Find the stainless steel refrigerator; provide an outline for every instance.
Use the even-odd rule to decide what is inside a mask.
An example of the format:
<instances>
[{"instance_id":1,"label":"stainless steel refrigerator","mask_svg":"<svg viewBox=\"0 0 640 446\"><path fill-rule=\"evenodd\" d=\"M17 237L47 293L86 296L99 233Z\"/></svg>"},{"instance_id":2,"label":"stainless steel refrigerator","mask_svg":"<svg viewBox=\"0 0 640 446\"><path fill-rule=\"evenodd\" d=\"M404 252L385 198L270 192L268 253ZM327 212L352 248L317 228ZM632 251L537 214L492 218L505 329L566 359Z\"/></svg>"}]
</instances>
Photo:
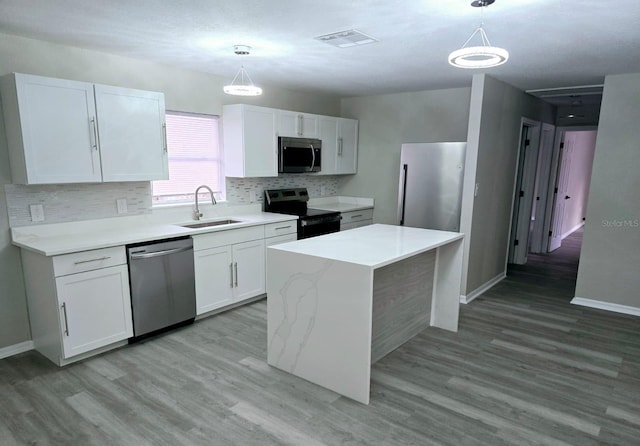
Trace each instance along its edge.
<instances>
[{"instance_id":1,"label":"stainless steel refrigerator","mask_svg":"<svg viewBox=\"0 0 640 446\"><path fill-rule=\"evenodd\" d=\"M441 143L419 143L403 144L401 150L399 191L398 204L398 223L405 226L459 232L460 227L460 217L466 146L466 142L443 142Z\"/></svg>"}]
</instances>

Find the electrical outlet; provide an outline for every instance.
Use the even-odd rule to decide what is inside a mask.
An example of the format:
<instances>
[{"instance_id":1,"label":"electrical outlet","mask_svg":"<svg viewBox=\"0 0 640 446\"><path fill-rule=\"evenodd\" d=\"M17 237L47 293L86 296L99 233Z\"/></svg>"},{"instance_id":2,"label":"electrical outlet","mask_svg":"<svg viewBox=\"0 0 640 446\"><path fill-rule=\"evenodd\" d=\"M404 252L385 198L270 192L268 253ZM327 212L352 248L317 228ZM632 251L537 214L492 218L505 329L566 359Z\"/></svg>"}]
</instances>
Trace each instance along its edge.
<instances>
[{"instance_id":1,"label":"electrical outlet","mask_svg":"<svg viewBox=\"0 0 640 446\"><path fill-rule=\"evenodd\" d=\"M322 185L321 184L320 191L320 195L322 196L326 196L326 186Z\"/></svg>"},{"instance_id":2,"label":"electrical outlet","mask_svg":"<svg viewBox=\"0 0 640 446\"><path fill-rule=\"evenodd\" d=\"M256 201L256 192L252 190L253 191L249 191L249 203L250 201L252 203Z\"/></svg>"},{"instance_id":3,"label":"electrical outlet","mask_svg":"<svg viewBox=\"0 0 640 446\"><path fill-rule=\"evenodd\" d=\"M128 212L127 204L127 200L124 198L120 199L116 199L117 210L118 214L124 214Z\"/></svg>"},{"instance_id":4,"label":"electrical outlet","mask_svg":"<svg viewBox=\"0 0 640 446\"><path fill-rule=\"evenodd\" d=\"M30 205L29 208L30 208L31 220L33 222L40 222L45 220L43 205L39 204L37 205Z\"/></svg>"}]
</instances>

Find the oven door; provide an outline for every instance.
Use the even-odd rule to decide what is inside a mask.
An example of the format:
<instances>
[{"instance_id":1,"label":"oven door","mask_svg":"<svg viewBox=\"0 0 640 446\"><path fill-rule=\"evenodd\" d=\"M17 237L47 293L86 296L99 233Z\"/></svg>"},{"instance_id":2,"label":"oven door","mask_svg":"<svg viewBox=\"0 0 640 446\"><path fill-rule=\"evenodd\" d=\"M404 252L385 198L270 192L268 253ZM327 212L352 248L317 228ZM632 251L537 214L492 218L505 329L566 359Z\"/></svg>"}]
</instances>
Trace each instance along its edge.
<instances>
[{"instance_id":1,"label":"oven door","mask_svg":"<svg viewBox=\"0 0 640 446\"><path fill-rule=\"evenodd\" d=\"M321 169L321 141L316 139L296 138L291 138L279 137L279 173L298 173L319 172Z\"/></svg>"},{"instance_id":2,"label":"oven door","mask_svg":"<svg viewBox=\"0 0 640 446\"><path fill-rule=\"evenodd\" d=\"M308 238L340 231L340 215L333 216L324 216L301 218L298 223L299 224L298 231L298 239Z\"/></svg>"}]
</instances>

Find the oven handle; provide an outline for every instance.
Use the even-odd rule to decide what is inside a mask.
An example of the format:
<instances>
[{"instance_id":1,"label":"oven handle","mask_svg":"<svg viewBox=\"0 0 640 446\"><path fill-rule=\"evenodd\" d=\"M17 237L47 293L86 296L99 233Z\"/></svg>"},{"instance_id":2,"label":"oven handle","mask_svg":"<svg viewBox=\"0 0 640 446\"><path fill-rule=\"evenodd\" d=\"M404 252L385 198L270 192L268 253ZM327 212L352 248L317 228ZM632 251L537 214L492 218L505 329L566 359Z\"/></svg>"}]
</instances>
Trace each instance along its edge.
<instances>
[{"instance_id":1,"label":"oven handle","mask_svg":"<svg viewBox=\"0 0 640 446\"><path fill-rule=\"evenodd\" d=\"M337 217L328 217L320 219L314 220L315 219L309 220L301 220L301 223L300 221L302 227L311 226L322 224L333 223L339 223L341 218L340 216L335 216Z\"/></svg>"},{"instance_id":2,"label":"oven handle","mask_svg":"<svg viewBox=\"0 0 640 446\"><path fill-rule=\"evenodd\" d=\"M312 161L310 169L310 171L314 171L313 170L315 166L315 151L313 145L314 144L309 144L311 150L312 156Z\"/></svg>"},{"instance_id":3,"label":"oven handle","mask_svg":"<svg viewBox=\"0 0 640 446\"><path fill-rule=\"evenodd\" d=\"M192 250L191 246L187 247L184 247L166 250L148 253L132 253L129 258L132 260L144 259L168 255L185 251Z\"/></svg>"}]
</instances>

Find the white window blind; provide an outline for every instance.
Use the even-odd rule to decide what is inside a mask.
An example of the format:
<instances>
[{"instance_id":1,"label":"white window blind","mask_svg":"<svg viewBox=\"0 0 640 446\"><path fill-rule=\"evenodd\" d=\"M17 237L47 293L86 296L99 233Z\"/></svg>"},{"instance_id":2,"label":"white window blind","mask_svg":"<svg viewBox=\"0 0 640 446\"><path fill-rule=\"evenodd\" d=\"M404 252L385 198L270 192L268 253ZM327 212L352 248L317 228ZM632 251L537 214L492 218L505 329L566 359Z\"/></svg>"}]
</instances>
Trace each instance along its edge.
<instances>
[{"instance_id":1,"label":"white window blind","mask_svg":"<svg viewBox=\"0 0 640 446\"><path fill-rule=\"evenodd\" d=\"M166 112L166 125L169 171L169 180L152 181L153 204L167 204L193 201L196 188L201 185L209 185L216 193L216 199L224 200L225 196L222 154L219 145L219 129L217 116L198 114L171 112Z\"/></svg>"}]
</instances>

